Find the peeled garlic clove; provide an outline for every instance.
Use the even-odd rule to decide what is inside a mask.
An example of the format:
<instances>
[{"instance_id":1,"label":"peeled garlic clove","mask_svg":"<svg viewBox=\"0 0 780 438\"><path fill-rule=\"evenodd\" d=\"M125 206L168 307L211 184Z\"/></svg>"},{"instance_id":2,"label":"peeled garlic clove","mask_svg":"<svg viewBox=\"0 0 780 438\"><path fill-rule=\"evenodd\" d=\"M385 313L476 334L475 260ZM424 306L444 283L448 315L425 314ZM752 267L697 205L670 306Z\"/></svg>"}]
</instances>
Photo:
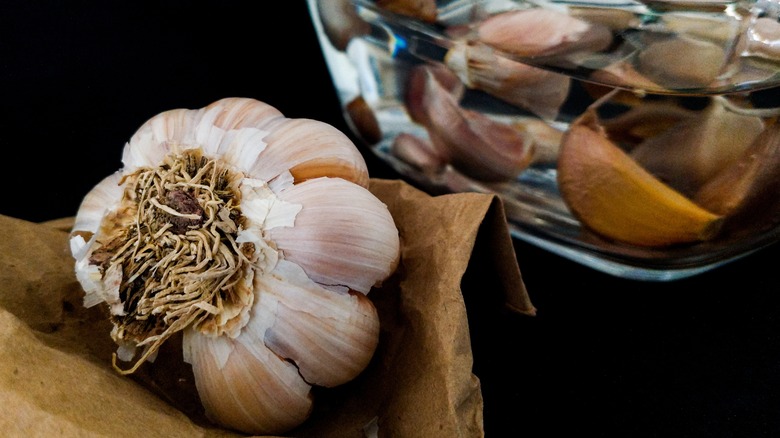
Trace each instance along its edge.
<instances>
[{"instance_id":1,"label":"peeled garlic clove","mask_svg":"<svg viewBox=\"0 0 780 438\"><path fill-rule=\"evenodd\" d=\"M379 334L379 320L376 310L370 300L364 294L345 291L337 291L326 289L310 280L299 266L287 261L280 261L272 275L262 277L256 286L267 293L260 298L259 307L273 316L273 323L265 330L264 343L278 355L296 364L303 379L310 384L327 387L340 385L355 378L369 363L377 346Z\"/></svg>"},{"instance_id":2,"label":"peeled garlic clove","mask_svg":"<svg viewBox=\"0 0 780 438\"><path fill-rule=\"evenodd\" d=\"M209 419L222 426L247 433L280 434L300 424L310 415L313 404L310 385L301 378L295 365L278 356L257 340L245 334L236 339L206 336L192 329L184 331L184 343L190 352L186 360L191 363L199 396Z\"/></svg>"},{"instance_id":3,"label":"peeled garlic clove","mask_svg":"<svg viewBox=\"0 0 780 438\"><path fill-rule=\"evenodd\" d=\"M504 52L522 57L559 56L581 51L598 52L608 47L612 41L611 31L605 26L588 22L558 11L542 7L504 12L491 16L480 23L477 28L477 40Z\"/></svg>"},{"instance_id":4,"label":"peeled garlic clove","mask_svg":"<svg viewBox=\"0 0 780 438\"><path fill-rule=\"evenodd\" d=\"M706 108L694 116L684 119L679 123L657 135L644 140L631 152L631 156L643 167L683 193L692 194L706 181L713 177L719 171L737 160L763 130L765 125L760 117L742 114L732 111L725 107L721 99L711 99Z\"/></svg>"},{"instance_id":5,"label":"peeled garlic clove","mask_svg":"<svg viewBox=\"0 0 780 438\"><path fill-rule=\"evenodd\" d=\"M396 235L387 232L388 227L394 226L393 220L386 207L366 189L338 178L320 178L299 183L278 193L280 201L304 206L295 218L295 227L277 227L269 230L270 237L288 260L300 265L312 280L323 285L347 287L365 294L393 272L398 262L399 241ZM363 230L359 236L354 233L356 229Z\"/></svg>"},{"instance_id":6,"label":"peeled garlic clove","mask_svg":"<svg viewBox=\"0 0 780 438\"><path fill-rule=\"evenodd\" d=\"M663 183L641 167L606 137L603 128L599 125L595 110L591 108L573 123L564 136L558 163L558 183L563 199L576 217L588 228L605 237L638 246L663 246L707 240L715 236L722 222L722 218L701 208L679 193Z\"/></svg>"},{"instance_id":7,"label":"peeled garlic clove","mask_svg":"<svg viewBox=\"0 0 780 438\"><path fill-rule=\"evenodd\" d=\"M480 113L463 109L447 90L438 80L439 76L426 66L419 66L411 76L412 80L422 82L409 86L421 95L415 97L416 104L415 111L427 130L431 141L440 155L449 163L465 174L476 179L495 182L508 180L515 177L529 165L533 155L533 145L522 131L511 126L491 119Z\"/></svg>"},{"instance_id":8,"label":"peeled garlic clove","mask_svg":"<svg viewBox=\"0 0 780 438\"><path fill-rule=\"evenodd\" d=\"M764 222L775 222L779 220L778 215L780 192L780 124L773 120L736 162L724 168L701 188L694 198L696 202L711 211L727 216L727 221L742 227L749 227Z\"/></svg>"},{"instance_id":9,"label":"peeled garlic clove","mask_svg":"<svg viewBox=\"0 0 780 438\"><path fill-rule=\"evenodd\" d=\"M714 82L718 76L722 74L727 66L727 57L723 48L717 44L684 36L678 36L651 43L640 52L636 59L635 65L638 72L647 77L652 81L670 89L697 88L706 87Z\"/></svg>"},{"instance_id":10,"label":"peeled garlic clove","mask_svg":"<svg viewBox=\"0 0 780 438\"><path fill-rule=\"evenodd\" d=\"M544 118L555 119L561 106L569 94L570 77L498 56L488 46L460 41L455 43L446 54L444 62L462 81L467 87L482 90L504 101L525 109Z\"/></svg>"},{"instance_id":11,"label":"peeled garlic clove","mask_svg":"<svg viewBox=\"0 0 780 438\"><path fill-rule=\"evenodd\" d=\"M437 20L438 12L437 6L435 0L377 0L376 4L381 8L391 12L419 19L426 22L433 23Z\"/></svg>"}]
</instances>

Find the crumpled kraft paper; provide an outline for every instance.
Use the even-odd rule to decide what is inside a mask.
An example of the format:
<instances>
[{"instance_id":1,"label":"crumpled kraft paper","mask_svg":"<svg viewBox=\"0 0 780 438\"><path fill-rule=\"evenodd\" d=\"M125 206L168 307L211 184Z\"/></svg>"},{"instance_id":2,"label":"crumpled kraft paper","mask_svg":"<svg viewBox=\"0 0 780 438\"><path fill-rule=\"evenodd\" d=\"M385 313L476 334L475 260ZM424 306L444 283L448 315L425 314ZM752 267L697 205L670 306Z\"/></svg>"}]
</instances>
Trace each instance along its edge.
<instances>
[{"instance_id":1,"label":"crumpled kraft paper","mask_svg":"<svg viewBox=\"0 0 780 438\"><path fill-rule=\"evenodd\" d=\"M370 190L389 206L402 238L402 260L396 273L369 294L379 311L381 327L380 344L368 368L354 380L334 389L315 388L315 409L309 420L286 436L309 437L384 437L407 436L446 437L483 437L483 402L478 378L472 373L472 354L461 280L472 258L490 259L495 270L484 274L501 278L502 289L480 292L502 295L509 309L532 316L535 311L524 285L506 225L502 203L493 195L472 193L430 196L399 180L372 180ZM6 437L25 436L134 437L140 436L191 437L239 437L244 435L215 427L203 416L188 366L182 362L175 340L164 346L154 363L146 363L134 376L121 376L111 368L111 353L115 350L105 309L82 307L83 293L76 279L67 240L72 218L38 224L0 215L0 357L0 429ZM475 247L490 249L474 254Z\"/></svg>"}]
</instances>

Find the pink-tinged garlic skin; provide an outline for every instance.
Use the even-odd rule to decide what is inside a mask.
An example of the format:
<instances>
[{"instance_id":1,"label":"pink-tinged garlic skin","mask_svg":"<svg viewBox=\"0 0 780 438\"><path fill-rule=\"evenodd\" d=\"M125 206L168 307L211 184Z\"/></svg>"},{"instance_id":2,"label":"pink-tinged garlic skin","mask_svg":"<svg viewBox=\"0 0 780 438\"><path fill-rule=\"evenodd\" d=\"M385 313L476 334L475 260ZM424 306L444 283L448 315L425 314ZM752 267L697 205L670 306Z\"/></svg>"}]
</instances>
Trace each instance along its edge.
<instances>
[{"instance_id":1,"label":"pink-tinged garlic skin","mask_svg":"<svg viewBox=\"0 0 780 438\"><path fill-rule=\"evenodd\" d=\"M273 316L273 322L265 332L265 344L279 356L287 358L296 364L304 380L313 385L332 387L343 384L357 376L369 364L378 341L379 324L375 308L366 295L347 291L328 290L310 280L299 266L282 260L272 275L260 277L257 285L259 290L265 291L258 304L257 311L264 311ZM332 333L341 333L343 336L333 336Z\"/></svg>"},{"instance_id":2,"label":"pink-tinged garlic skin","mask_svg":"<svg viewBox=\"0 0 780 438\"><path fill-rule=\"evenodd\" d=\"M352 142L344 133L332 126L320 121L300 118L294 119L282 118L272 120L263 125L263 129L268 130L269 134L264 139L267 143L266 149L259 155L255 164L248 172L263 180L271 180L283 172L289 170L297 182L325 175L333 177L339 177L363 187L368 187L369 176L364 159ZM306 148L296 147L297 144L308 144Z\"/></svg>"},{"instance_id":3,"label":"pink-tinged garlic skin","mask_svg":"<svg viewBox=\"0 0 780 438\"><path fill-rule=\"evenodd\" d=\"M394 156L408 164L413 166L424 172L434 174L443 170L446 162L439 154L431 143L427 140L408 133L400 133L395 137L391 146L391 152Z\"/></svg>"},{"instance_id":4,"label":"pink-tinged garlic skin","mask_svg":"<svg viewBox=\"0 0 780 438\"><path fill-rule=\"evenodd\" d=\"M280 200L303 205L303 209L298 213L294 227L280 227L269 230L270 237L284 254L285 258L300 265L312 280L323 285L348 288L365 294L394 271L398 262L399 244L397 237L383 231L393 220L386 207L366 189L337 178L320 178L300 183L279 193ZM359 234L354 233L356 229L365 230ZM327 191L327 196L323 196L323 190Z\"/></svg>"},{"instance_id":5,"label":"pink-tinged garlic skin","mask_svg":"<svg viewBox=\"0 0 780 438\"><path fill-rule=\"evenodd\" d=\"M608 47L612 41L611 31L605 26L588 22L558 11L542 8L512 10L494 15L481 22L477 28L477 40L506 53L522 57L536 57L565 55L580 51L598 52Z\"/></svg>"},{"instance_id":6,"label":"pink-tinged garlic skin","mask_svg":"<svg viewBox=\"0 0 780 438\"><path fill-rule=\"evenodd\" d=\"M436 74L436 68L423 65L416 67L417 71L410 74L409 92L420 93L408 95L407 107L415 114L419 122L427 129L431 142L442 157L465 175L482 181L499 182L514 178L529 166L533 156L533 142L525 132L514 127L491 119L480 113L462 108L457 100L440 81L440 77L447 77L440 71Z\"/></svg>"},{"instance_id":7,"label":"pink-tinged garlic skin","mask_svg":"<svg viewBox=\"0 0 780 438\"><path fill-rule=\"evenodd\" d=\"M460 78L446 67L438 64L433 64L427 66L414 68L409 73L406 90L404 97L407 111L411 119L415 122L426 125L429 119L429 88L436 87L441 98L451 102L445 108L458 104L464 93L466 88Z\"/></svg>"},{"instance_id":8,"label":"pink-tinged garlic skin","mask_svg":"<svg viewBox=\"0 0 780 438\"><path fill-rule=\"evenodd\" d=\"M237 340L226 337L208 337L187 329L184 337L185 343L191 351L188 358L191 362L198 392L209 419L225 427L247 432L260 431L264 434L281 434L306 420L312 408L311 386L301 379L295 366L275 354L262 344L262 339L243 334Z\"/></svg>"},{"instance_id":9,"label":"pink-tinged garlic skin","mask_svg":"<svg viewBox=\"0 0 780 438\"><path fill-rule=\"evenodd\" d=\"M76 275L86 292L84 303L89 306L103 303L110 307L120 361L137 361L126 373L133 372L172 331L184 331L183 356L192 365L198 391L209 418L222 426L249 434L280 434L302 423L311 414L311 385L335 386L353 379L369 364L379 340L379 319L373 304L365 295L395 272L400 256L400 236L388 208L368 190L368 172L362 156L348 137L331 126L316 120L287 118L270 105L248 98L225 98L200 109L179 109L163 112L145 122L124 147L122 169L99 183L86 195L77 214L70 247L76 262ZM161 321L187 310L187 318L174 319L176 327L157 330L144 339L126 319L142 308L158 308ZM161 253L161 258L122 266L134 244L144 248L145 258ZM192 290L229 271L218 289L207 289L203 299ZM119 285L125 285L149 305L123 303ZM183 302L183 307L170 308L171 296ZM172 293L159 299L153 294L162 289ZM181 277L181 283L165 283L165 278ZM199 299L190 308L185 296Z\"/></svg>"},{"instance_id":10,"label":"pink-tinged garlic skin","mask_svg":"<svg viewBox=\"0 0 780 438\"><path fill-rule=\"evenodd\" d=\"M567 76L512 60L498 55L490 48L482 44L458 42L446 53L445 64L460 77L466 86L484 91L502 100L547 119L553 119L558 115L560 108L568 96L571 79Z\"/></svg>"}]
</instances>

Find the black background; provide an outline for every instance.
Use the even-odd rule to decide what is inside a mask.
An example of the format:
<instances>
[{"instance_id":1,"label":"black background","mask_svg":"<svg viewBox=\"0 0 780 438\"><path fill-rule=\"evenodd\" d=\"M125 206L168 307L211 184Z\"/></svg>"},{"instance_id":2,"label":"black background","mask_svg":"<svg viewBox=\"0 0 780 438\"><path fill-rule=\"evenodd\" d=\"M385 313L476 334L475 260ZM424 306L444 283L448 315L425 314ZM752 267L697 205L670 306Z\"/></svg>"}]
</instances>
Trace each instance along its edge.
<instances>
[{"instance_id":1,"label":"black background","mask_svg":"<svg viewBox=\"0 0 780 438\"><path fill-rule=\"evenodd\" d=\"M671 282L643 282L620 279L591 270L521 242L516 242L517 257L538 316L531 318L505 313L496 302L467 295L475 362L474 369L482 384L486 436L558 437L572 435L642 437L756 437L780 435L780 300L777 244L703 275ZM121 148L143 121L165 109L200 107L227 96L253 97L271 103L288 116L319 119L347 131L303 0L242 2L227 1L193 4L187 2L7 1L0 5L0 139L4 185L0 214L36 221L74 215L84 194L102 178L120 167ZM489 294L494 281L477 263L464 280L475 290ZM394 172L366 153L372 177L398 177Z\"/></svg>"}]
</instances>

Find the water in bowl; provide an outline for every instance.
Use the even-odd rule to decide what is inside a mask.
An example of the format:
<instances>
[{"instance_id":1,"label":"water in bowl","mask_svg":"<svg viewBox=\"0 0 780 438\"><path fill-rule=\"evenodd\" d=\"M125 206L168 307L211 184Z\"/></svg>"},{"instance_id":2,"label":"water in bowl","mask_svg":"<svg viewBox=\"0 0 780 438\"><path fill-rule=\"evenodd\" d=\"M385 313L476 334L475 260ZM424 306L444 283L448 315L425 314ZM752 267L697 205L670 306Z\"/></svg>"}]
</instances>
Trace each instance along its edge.
<instances>
[{"instance_id":1,"label":"water in bowl","mask_svg":"<svg viewBox=\"0 0 780 438\"><path fill-rule=\"evenodd\" d=\"M675 1L595 1L531 2L520 0L409 2L398 0L308 1L320 43L348 123L366 146L410 180L436 194L471 191L500 195L513 236L593 268L621 277L646 280L671 280L701 273L775 242L780 235L774 212L777 186L754 182L755 176L730 177L768 194L750 197L739 214L726 213L725 226L699 239L632 240L631 212L614 227L598 228L599 213L582 212L564 192L613 193L598 186L561 190L558 164L564 136L578 119L593 109L599 116L599 129L632 160L684 197L698 201L704 186L728 168L745 167L750 154L766 161L772 148L751 146L755 141L772 142L780 76L780 28L777 2ZM638 206L638 202L613 209L619 214ZM641 223L654 213L637 208ZM752 173L773 174L764 166ZM604 185L615 184L615 178L605 178Z\"/></svg>"}]
</instances>

